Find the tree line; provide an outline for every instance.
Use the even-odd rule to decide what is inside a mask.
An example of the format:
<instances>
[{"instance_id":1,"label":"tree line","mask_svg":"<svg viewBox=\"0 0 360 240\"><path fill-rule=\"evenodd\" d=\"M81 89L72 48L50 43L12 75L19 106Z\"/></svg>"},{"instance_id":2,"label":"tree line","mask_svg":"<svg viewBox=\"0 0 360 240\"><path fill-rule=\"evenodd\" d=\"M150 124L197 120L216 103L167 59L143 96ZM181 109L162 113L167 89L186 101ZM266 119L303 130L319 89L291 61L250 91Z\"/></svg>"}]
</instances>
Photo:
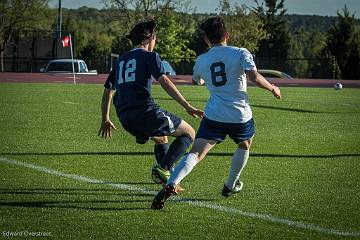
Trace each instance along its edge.
<instances>
[{"instance_id":1,"label":"tree line","mask_svg":"<svg viewBox=\"0 0 360 240\"><path fill-rule=\"evenodd\" d=\"M347 7L338 10L336 17L305 16L299 15L288 15L286 11L286 0L254 0L255 6L250 8L245 5L233 5L227 0L219 0L215 13L223 16L231 36L229 44L240 47L245 47L254 54L260 65L262 61L266 61L267 65L285 71L297 77L302 77L308 72L311 77L324 76L324 71L331 71L334 77L345 79L360 79L360 38L359 21ZM137 22L151 18L157 19L158 27L158 42L155 50L165 59L169 59L175 64L180 61L193 61L196 56L208 50L198 25L212 14L201 14L191 7L190 0L104 0L105 8L99 9L84 7L76 9L63 9L62 30L68 32L74 32L76 37L76 50L75 54L78 58L95 59L113 53L122 53L130 48L131 44L126 37L133 25ZM29 30L55 31L57 24L57 9L48 8L48 0L1 0L0 5L0 54L2 59L5 48L11 36ZM325 59L325 64L321 64L321 59ZM1 63L1 70L4 70Z\"/></svg>"}]
</instances>

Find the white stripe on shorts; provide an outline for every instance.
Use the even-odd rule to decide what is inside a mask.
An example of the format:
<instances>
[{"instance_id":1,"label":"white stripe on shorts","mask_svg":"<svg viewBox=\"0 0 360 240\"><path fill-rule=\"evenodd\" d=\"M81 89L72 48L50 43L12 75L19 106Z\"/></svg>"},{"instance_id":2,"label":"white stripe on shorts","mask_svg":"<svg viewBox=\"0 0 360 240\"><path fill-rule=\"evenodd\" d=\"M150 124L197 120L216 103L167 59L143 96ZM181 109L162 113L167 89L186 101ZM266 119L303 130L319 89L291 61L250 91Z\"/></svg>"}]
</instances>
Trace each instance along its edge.
<instances>
[{"instance_id":1,"label":"white stripe on shorts","mask_svg":"<svg viewBox=\"0 0 360 240\"><path fill-rule=\"evenodd\" d=\"M165 117L167 118L168 122L169 129L169 133L171 133L175 132L175 128L173 123L170 117L165 114L161 109L157 109L157 111L162 113L164 116Z\"/></svg>"}]
</instances>

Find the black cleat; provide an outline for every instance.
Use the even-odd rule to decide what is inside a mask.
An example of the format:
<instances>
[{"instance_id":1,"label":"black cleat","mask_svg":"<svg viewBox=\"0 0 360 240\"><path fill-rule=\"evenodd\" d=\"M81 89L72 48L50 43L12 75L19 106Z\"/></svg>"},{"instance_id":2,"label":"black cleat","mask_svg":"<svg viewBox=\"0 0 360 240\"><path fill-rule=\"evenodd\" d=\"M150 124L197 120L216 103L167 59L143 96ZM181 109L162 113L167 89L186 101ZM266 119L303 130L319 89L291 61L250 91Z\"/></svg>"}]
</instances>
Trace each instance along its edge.
<instances>
[{"instance_id":1,"label":"black cleat","mask_svg":"<svg viewBox=\"0 0 360 240\"><path fill-rule=\"evenodd\" d=\"M162 190L158 192L158 193L155 197L151 206L152 209L162 209L164 206L166 200L171 196L176 194L175 188L171 185L166 185Z\"/></svg>"},{"instance_id":2,"label":"black cleat","mask_svg":"<svg viewBox=\"0 0 360 240\"><path fill-rule=\"evenodd\" d=\"M229 189L224 183L224 186L222 190L222 194L224 197L228 197L234 194L238 193L242 190L243 186L243 182L239 181L238 179L235 184L235 187L233 189Z\"/></svg>"}]
</instances>

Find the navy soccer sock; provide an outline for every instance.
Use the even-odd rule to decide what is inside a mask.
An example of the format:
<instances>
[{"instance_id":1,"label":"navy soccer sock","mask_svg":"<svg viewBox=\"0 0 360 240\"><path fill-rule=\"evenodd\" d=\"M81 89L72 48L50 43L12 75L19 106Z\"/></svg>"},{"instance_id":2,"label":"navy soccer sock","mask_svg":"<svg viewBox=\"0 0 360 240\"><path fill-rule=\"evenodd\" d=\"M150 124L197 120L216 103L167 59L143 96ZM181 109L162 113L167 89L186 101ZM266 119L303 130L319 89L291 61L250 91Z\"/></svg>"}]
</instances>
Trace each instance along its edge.
<instances>
[{"instance_id":1,"label":"navy soccer sock","mask_svg":"<svg viewBox=\"0 0 360 240\"><path fill-rule=\"evenodd\" d=\"M177 137L171 144L167 153L161 163L161 167L166 170L170 170L174 165L184 154L189 146L192 144L193 140L190 136L186 135L182 135L184 136Z\"/></svg>"},{"instance_id":2,"label":"navy soccer sock","mask_svg":"<svg viewBox=\"0 0 360 240\"><path fill-rule=\"evenodd\" d=\"M158 164L160 164L164 158L167 153L169 148L169 144L167 143L163 143L165 144L155 144L154 147L154 152L155 158Z\"/></svg>"}]
</instances>

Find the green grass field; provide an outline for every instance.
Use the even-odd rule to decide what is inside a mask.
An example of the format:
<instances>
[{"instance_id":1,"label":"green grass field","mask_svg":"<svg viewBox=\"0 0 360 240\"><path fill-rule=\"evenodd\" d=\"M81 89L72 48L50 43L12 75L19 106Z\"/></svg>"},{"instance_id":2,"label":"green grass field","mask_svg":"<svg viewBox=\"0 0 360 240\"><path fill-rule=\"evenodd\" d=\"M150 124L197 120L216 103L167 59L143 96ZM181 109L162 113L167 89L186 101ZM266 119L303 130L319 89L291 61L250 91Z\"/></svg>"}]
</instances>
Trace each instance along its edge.
<instances>
[{"instance_id":1,"label":"green grass field","mask_svg":"<svg viewBox=\"0 0 360 240\"><path fill-rule=\"evenodd\" d=\"M7 234L19 232L27 233L46 232L52 239L360 239L360 89L345 89L338 91L331 89L307 88L282 88L283 99L279 101L266 91L252 87L248 89L257 130L249 160L241 178L245 185L241 194L228 198L223 198L220 193L228 171L231 156L236 146L229 140L215 147L182 183L186 191L173 201L169 201L162 211L150 210L154 192L161 188L151 182L150 169L153 162L152 144L136 145L134 139L122 129L112 108L112 119L118 128L110 141L97 137L100 120L100 101L103 85L31 84L0 84L0 217L0 238L8 238ZM200 120L191 118L158 86L154 86L153 93L158 104L182 117L197 129ZM208 97L205 87L181 86L180 90L195 106L203 107Z\"/></svg>"}]
</instances>

